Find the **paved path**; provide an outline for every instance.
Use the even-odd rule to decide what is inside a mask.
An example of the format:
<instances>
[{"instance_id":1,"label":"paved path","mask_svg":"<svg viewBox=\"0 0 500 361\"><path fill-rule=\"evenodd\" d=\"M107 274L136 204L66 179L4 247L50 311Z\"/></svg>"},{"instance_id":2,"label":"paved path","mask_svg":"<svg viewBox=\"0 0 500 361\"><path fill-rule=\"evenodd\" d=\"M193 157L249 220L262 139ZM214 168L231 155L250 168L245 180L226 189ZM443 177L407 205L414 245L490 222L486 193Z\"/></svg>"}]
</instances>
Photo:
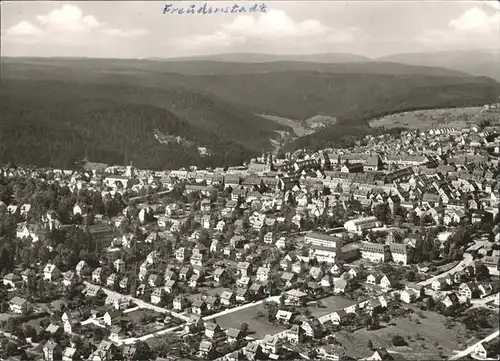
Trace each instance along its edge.
<instances>
[{"instance_id":1,"label":"paved path","mask_svg":"<svg viewBox=\"0 0 500 361\"><path fill-rule=\"evenodd\" d=\"M148 339L152 338L156 336L160 336L169 332L171 332L179 328L179 326L176 326L158 331L153 332L143 335L139 337L133 337L124 339L120 339L120 340L116 342L116 344L121 345L127 345L136 343L138 341L144 341Z\"/></svg>"},{"instance_id":2,"label":"paved path","mask_svg":"<svg viewBox=\"0 0 500 361\"><path fill-rule=\"evenodd\" d=\"M499 336L499 330L498 330L481 340L470 346L464 350L458 352L449 358L449 360L455 360L466 356L474 352L475 348L480 344L484 342L487 342Z\"/></svg>"},{"instance_id":3,"label":"paved path","mask_svg":"<svg viewBox=\"0 0 500 361\"><path fill-rule=\"evenodd\" d=\"M424 286L429 285L436 280L451 274L453 274L459 271L460 271L469 265L473 263L473 256L468 253L464 253L463 257L464 257L456 266L449 270L433 277L424 281L419 282L418 285Z\"/></svg>"}]
</instances>

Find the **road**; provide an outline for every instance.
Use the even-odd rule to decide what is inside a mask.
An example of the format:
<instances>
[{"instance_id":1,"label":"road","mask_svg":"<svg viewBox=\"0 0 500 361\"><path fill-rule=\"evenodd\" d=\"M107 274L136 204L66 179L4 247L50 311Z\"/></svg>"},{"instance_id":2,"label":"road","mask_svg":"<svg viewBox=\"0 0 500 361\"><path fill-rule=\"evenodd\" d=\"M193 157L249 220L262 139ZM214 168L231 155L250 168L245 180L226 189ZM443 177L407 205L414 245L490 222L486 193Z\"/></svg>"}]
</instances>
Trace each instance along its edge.
<instances>
[{"instance_id":1,"label":"road","mask_svg":"<svg viewBox=\"0 0 500 361\"><path fill-rule=\"evenodd\" d=\"M123 345L128 345L133 344L140 340L140 341L144 341L148 339L152 338L156 336L160 336L173 331L179 328L181 326L176 326L158 331L153 332L143 335L139 337L134 337L123 339L121 339L116 342L115 342L118 346Z\"/></svg>"},{"instance_id":2,"label":"road","mask_svg":"<svg viewBox=\"0 0 500 361\"><path fill-rule=\"evenodd\" d=\"M464 350L458 352L449 358L449 360L455 360L466 356L474 352L475 348L480 344L484 342L487 342L499 336L499 330L498 330L481 340L470 346Z\"/></svg>"},{"instance_id":3,"label":"road","mask_svg":"<svg viewBox=\"0 0 500 361\"><path fill-rule=\"evenodd\" d=\"M101 286L101 287L106 294L111 294L118 295L125 297L139 306L139 307L152 309L157 312L169 314L184 321L188 321L188 316L176 313L168 309L153 305L149 303L129 295L124 295L118 292L105 288ZM237 312L241 310L260 305L267 301L279 302L280 295L276 295L254 302L223 310L217 313L203 317L204 322L221 316ZM448 274L457 272L473 262L472 256L466 252L462 261L453 268L441 274L435 276L417 284L424 286L430 284L435 280ZM144 341L150 338L164 334L175 330L183 326L176 326L162 330L154 332L138 337L122 339L115 343L119 345L128 344L132 344L140 340ZM398 292L393 290L388 290L384 293L391 294ZM92 285L90 282L84 281L85 284Z\"/></svg>"},{"instance_id":4,"label":"road","mask_svg":"<svg viewBox=\"0 0 500 361\"><path fill-rule=\"evenodd\" d=\"M465 258L459 262L456 266L449 270L433 277L429 279L420 282L417 284L421 286L425 286L429 285L436 280L451 274L453 274L463 269L467 266L473 263L473 256L468 253L464 253L463 257Z\"/></svg>"},{"instance_id":5,"label":"road","mask_svg":"<svg viewBox=\"0 0 500 361\"><path fill-rule=\"evenodd\" d=\"M107 295L111 294L117 296L123 297L134 303L141 308L145 308L153 310L157 312L162 313L168 314L183 321L187 321L189 318L188 316L177 313L165 308L151 304L142 300L129 295L125 295L121 293L108 289L98 284ZM87 285L97 285L86 281L82 282Z\"/></svg>"}]
</instances>

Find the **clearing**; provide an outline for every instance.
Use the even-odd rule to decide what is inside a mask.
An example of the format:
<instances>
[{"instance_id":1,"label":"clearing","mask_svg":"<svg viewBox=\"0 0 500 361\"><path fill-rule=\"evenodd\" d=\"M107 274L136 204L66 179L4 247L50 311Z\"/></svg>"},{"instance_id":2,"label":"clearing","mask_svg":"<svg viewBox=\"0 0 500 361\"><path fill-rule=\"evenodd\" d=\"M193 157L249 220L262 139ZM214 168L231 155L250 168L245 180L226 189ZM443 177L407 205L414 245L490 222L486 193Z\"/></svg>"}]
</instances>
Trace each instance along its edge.
<instances>
[{"instance_id":1,"label":"clearing","mask_svg":"<svg viewBox=\"0 0 500 361\"><path fill-rule=\"evenodd\" d=\"M499 113L498 109L490 109L488 110L483 107L469 107L465 108L459 108L437 109L412 111L389 115L381 118L371 120L369 123L371 127L383 127L388 128L401 127L413 129L423 129L450 127L459 130L477 124L483 120L497 123Z\"/></svg>"},{"instance_id":2,"label":"clearing","mask_svg":"<svg viewBox=\"0 0 500 361\"><path fill-rule=\"evenodd\" d=\"M337 338L353 357L365 357L373 353L367 346L370 339L375 347L385 347L391 352L396 352L402 354L405 359L421 360L423 355L428 359L441 359L441 355L451 355L454 350L460 350L466 348L466 344L470 335L463 324L457 324L451 329L445 328L445 317L437 313L419 310L407 317L400 317L392 319L388 325L377 330L371 330L361 329L354 332L341 331L335 334ZM392 344L392 338L397 335L402 336L408 344L407 346L401 346L397 347Z\"/></svg>"},{"instance_id":3,"label":"clearing","mask_svg":"<svg viewBox=\"0 0 500 361\"><path fill-rule=\"evenodd\" d=\"M220 316L216 318L217 323L224 329L235 328L240 328L245 321L249 326L250 330L249 336L255 339L262 339L267 334L273 334L285 330L287 327L278 324L270 323L267 318L267 314L263 308L262 303L254 307L250 307L228 314Z\"/></svg>"},{"instance_id":4,"label":"clearing","mask_svg":"<svg viewBox=\"0 0 500 361\"><path fill-rule=\"evenodd\" d=\"M299 137L314 133L314 130L305 128L302 123L301 121L289 119L290 118L285 118L277 116L264 114L258 114L258 116L271 120L282 125L288 126L292 128L296 136Z\"/></svg>"},{"instance_id":5,"label":"clearing","mask_svg":"<svg viewBox=\"0 0 500 361\"><path fill-rule=\"evenodd\" d=\"M308 308L298 308L302 313L307 309L310 311L312 316L316 318L320 317L338 310L343 309L354 304L356 304L356 300L352 300L348 299L338 296L333 296L333 295L325 298L319 299L318 302L321 306L320 308L315 304L308 305Z\"/></svg>"}]
</instances>

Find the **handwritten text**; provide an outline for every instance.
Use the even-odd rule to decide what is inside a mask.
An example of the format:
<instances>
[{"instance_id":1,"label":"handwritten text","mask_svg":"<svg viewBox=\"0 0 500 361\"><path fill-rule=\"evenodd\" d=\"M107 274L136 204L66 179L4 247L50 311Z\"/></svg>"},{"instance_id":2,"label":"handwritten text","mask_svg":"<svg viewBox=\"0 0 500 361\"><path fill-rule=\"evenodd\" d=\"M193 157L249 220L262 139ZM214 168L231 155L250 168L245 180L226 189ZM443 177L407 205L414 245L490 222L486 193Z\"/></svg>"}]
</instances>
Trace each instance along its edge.
<instances>
[{"instance_id":1,"label":"handwritten text","mask_svg":"<svg viewBox=\"0 0 500 361\"><path fill-rule=\"evenodd\" d=\"M195 15L198 14L202 15L213 14L230 14L253 13L261 12L262 13L267 11L267 6L265 3L261 3L245 6L239 4L235 4L231 6L223 7L219 7L209 6L205 3L201 5L190 4L189 6L179 7L178 4L165 4L163 11L163 14Z\"/></svg>"}]
</instances>

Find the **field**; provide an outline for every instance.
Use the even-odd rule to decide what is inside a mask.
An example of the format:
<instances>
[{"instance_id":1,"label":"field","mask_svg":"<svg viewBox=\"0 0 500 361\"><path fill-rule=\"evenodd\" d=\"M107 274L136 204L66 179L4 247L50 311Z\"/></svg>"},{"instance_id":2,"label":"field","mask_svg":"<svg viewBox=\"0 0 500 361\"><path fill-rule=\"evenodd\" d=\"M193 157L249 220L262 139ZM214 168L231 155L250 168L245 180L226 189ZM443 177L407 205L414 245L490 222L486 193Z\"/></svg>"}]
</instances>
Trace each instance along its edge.
<instances>
[{"instance_id":1,"label":"field","mask_svg":"<svg viewBox=\"0 0 500 361\"><path fill-rule=\"evenodd\" d=\"M268 322L266 312L261 304L254 307L249 307L236 312L224 315L216 318L218 324L224 329L235 328L239 328L245 322L249 325L250 331L250 337L257 339L262 339L267 334L273 334L285 330L286 327Z\"/></svg>"},{"instance_id":2,"label":"field","mask_svg":"<svg viewBox=\"0 0 500 361\"><path fill-rule=\"evenodd\" d=\"M478 123L484 120L488 120L492 122L498 122L498 111L490 110L486 110L482 107L469 107L465 108L439 109L413 111L395 114L372 120L369 123L371 127L383 127L387 128L402 127L413 129L422 129L448 127L459 129L465 128Z\"/></svg>"},{"instance_id":3,"label":"field","mask_svg":"<svg viewBox=\"0 0 500 361\"><path fill-rule=\"evenodd\" d=\"M451 355L454 350L464 349L469 340L469 335L463 324L457 324L451 329L447 329L444 325L445 317L437 313L422 311L423 317L418 317L416 313L412 314L408 317L396 318L391 320L390 324L377 330L371 330L361 329L352 333L341 331L336 334L337 339L342 343L353 357L364 357L370 354L367 344L371 340L375 347L386 347L388 351L402 354L405 359L412 360L432 359L436 360L441 358L440 355ZM397 347L392 344L392 337L397 335L402 336L408 344L407 346L401 346ZM420 325L414 320L419 319Z\"/></svg>"},{"instance_id":4,"label":"field","mask_svg":"<svg viewBox=\"0 0 500 361\"><path fill-rule=\"evenodd\" d=\"M302 125L300 121L298 121L282 117L271 115L264 114L260 114L258 115L262 117L283 125L287 126L292 128L296 136L298 136L298 137L310 134L314 132L314 130L308 129L307 129Z\"/></svg>"},{"instance_id":5,"label":"field","mask_svg":"<svg viewBox=\"0 0 500 361\"><path fill-rule=\"evenodd\" d=\"M356 303L356 300L351 300L338 296L330 296L323 298L318 302L323 306L321 307L317 307L316 304L309 305L307 308L311 313L312 316L317 318L329 313L345 308L352 305ZM301 309L302 312L306 309Z\"/></svg>"}]
</instances>

